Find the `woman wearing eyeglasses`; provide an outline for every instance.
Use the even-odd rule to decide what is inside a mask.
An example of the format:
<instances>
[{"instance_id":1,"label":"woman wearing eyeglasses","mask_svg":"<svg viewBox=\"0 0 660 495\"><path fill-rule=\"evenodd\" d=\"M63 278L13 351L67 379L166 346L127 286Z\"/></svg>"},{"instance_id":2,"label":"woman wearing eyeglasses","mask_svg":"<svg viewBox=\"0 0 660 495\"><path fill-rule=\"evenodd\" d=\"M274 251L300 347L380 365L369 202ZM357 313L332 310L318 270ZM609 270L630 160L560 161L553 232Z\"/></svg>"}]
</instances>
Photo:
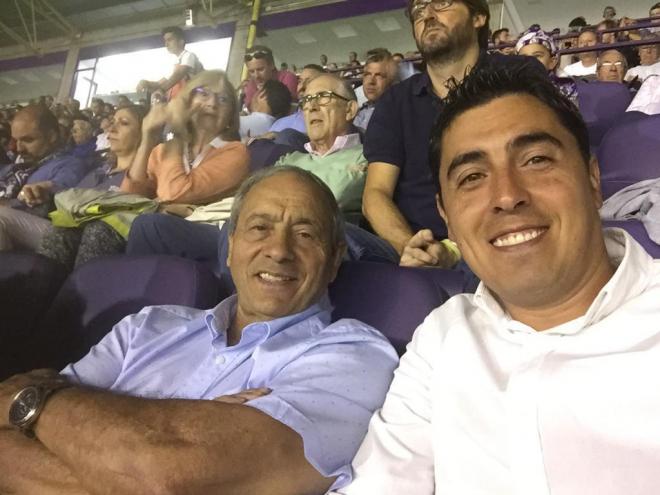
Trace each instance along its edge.
<instances>
[{"instance_id":1,"label":"woman wearing eyeglasses","mask_svg":"<svg viewBox=\"0 0 660 495\"><path fill-rule=\"evenodd\" d=\"M255 45L246 52L244 59L248 71L249 79L244 91L244 103L248 108L254 96L263 89L265 82L269 80L277 80L282 83L288 88L293 100L297 101L297 78L295 74L289 71L276 69L272 52L268 47Z\"/></svg>"},{"instance_id":2,"label":"woman wearing eyeglasses","mask_svg":"<svg viewBox=\"0 0 660 495\"><path fill-rule=\"evenodd\" d=\"M168 104L156 102L143 122L142 131L142 141L135 158L121 186L122 191L157 199L163 202L195 204L206 204L231 195L249 173L249 155L246 147L240 142L238 105L234 89L222 71L203 71L192 79L175 99ZM159 145L163 129L167 126L174 138Z\"/></svg>"}]
</instances>

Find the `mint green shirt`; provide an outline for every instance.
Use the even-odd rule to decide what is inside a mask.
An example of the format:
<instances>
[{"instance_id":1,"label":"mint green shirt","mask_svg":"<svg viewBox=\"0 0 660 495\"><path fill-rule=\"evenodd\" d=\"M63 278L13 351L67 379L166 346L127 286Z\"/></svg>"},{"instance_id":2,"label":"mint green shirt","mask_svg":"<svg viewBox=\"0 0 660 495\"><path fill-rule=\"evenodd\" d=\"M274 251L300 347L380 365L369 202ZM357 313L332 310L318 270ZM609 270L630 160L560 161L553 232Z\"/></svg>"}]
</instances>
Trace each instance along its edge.
<instances>
[{"instance_id":1,"label":"mint green shirt","mask_svg":"<svg viewBox=\"0 0 660 495\"><path fill-rule=\"evenodd\" d=\"M361 214L362 196L365 184L367 167L367 161L363 154L362 144L357 146L351 146L331 152L323 156L298 152L294 152L281 157L274 166L290 165L304 169L316 175L331 189L344 215Z\"/></svg>"}]
</instances>

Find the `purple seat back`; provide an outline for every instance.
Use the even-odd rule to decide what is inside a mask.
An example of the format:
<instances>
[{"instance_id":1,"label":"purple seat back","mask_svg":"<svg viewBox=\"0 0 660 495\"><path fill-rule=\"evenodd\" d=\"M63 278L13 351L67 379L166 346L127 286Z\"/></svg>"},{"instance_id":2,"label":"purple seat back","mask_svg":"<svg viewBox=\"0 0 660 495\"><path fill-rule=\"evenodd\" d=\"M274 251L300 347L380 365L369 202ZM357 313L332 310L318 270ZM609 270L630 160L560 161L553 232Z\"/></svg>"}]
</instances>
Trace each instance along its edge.
<instances>
[{"instance_id":1,"label":"purple seat back","mask_svg":"<svg viewBox=\"0 0 660 495\"><path fill-rule=\"evenodd\" d=\"M641 181L660 177L660 114L638 119L625 121L612 128L604 138L598 153L601 177L601 186L604 198L606 199L618 191L628 186Z\"/></svg>"},{"instance_id":2,"label":"purple seat back","mask_svg":"<svg viewBox=\"0 0 660 495\"><path fill-rule=\"evenodd\" d=\"M591 82L577 81L579 109L588 128L591 146L597 149L608 130L624 115L632 100L631 92L624 84L596 81Z\"/></svg>"},{"instance_id":3,"label":"purple seat back","mask_svg":"<svg viewBox=\"0 0 660 495\"><path fill-rule=\"evenodd\" d=\"M607 221L603 221L603 227L617 227L625 230L639 243L640 243L651 256L656 259L660 259L660 245L651 240L642 222L634 219L629 220Z\"/></svg>"},{"instance_id":4,"label":"purple seat back","mask_svg":"<svg viewBox=\"0 0 660 495\"><path fill-rule=\"evenodd\" d=\"M329 295L334 306L333 319L350 318L357 319L374 327L385 335L400 355L402 355L416 328L432 310L438 307L451 296L442 286L440 272L444 272L447 278L449 287L457 287L461 284L457 279L463 276L458 272L430 269L404 268L391 264L367 262L344 262L335 281L329 286Z\"/></svg>"},{"instance_id":5,"label":"purple seat back","mask_svg":"<svg viewBox=\"0 0 660 495\"><path fill-rule=\"evenodd\" d=\"M200 263L182 258L166 256L114 256L96 259L79 267L68 278L40 323L35 346L42 352L37 352L37 362L30 363L31 367L49 366L59 368L84 356L92 346L99 342L119 320L128 315L139 312L143 307L153 305L179 305L207 309L218 303L218 290L217 281L211 271Z\"/></svg>"},{"instance_id":6,"label":"purple seat back","mask_svg":"<svg viewBox=\"0 0 660 495\"><path fill-rule=\"evenodd\" d=\"M0 381L20 370L20 354L30 340L39 320L48 308L65 278L65 269L50 259L31 253L0 253Z\"/></svg>"}]
</instances>

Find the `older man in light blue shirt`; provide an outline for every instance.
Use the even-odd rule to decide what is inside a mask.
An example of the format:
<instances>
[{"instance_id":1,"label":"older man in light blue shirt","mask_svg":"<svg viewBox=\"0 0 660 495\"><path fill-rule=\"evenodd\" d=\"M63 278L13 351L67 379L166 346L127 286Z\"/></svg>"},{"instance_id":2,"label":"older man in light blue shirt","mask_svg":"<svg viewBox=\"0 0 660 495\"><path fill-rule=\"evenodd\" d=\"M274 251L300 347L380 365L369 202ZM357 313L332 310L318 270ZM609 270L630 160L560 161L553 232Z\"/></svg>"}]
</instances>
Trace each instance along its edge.
<instances>
[{"instance_id":1,"label":"older man in light blue shirt","mask_svg":"<svg viewBox=\"0 0 660 495\"><path fill-rule=\"evenodd\" d=\"M67 367L60 375L42 370L14 377L0 384L0 407L11 412L0 424L0 470L0 491L51 493L229 493L308 494L341 487L351 480L350 462L364 436L370 416L382 403L398 359L392 348L379 332L353 319L331 323L327 284L334 278L345 248L342 219L331 191L315 176L300 169L281 167L266 170L247 180L236 197L232 214L228 261L238 292L209 311L171 306L150 307L121 321L83 360ZM35 382L51 393L39 403L29 392ZM36 436L39 442L27 441L10 425ZM26 457L34 460L35 472L24 466Z\"/></svg>"}]
</instances>

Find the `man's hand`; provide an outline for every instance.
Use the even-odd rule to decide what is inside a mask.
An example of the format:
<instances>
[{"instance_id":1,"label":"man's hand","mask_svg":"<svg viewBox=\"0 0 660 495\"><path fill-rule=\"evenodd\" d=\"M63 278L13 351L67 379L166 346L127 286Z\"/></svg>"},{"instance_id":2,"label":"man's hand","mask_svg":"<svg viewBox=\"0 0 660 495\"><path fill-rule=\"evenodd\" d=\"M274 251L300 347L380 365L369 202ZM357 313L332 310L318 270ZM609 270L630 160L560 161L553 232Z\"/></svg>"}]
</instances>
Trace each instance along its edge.
<instances>
[{"instance_id":1,"label":"man's hand","mask_svg":"<svg viewBox=\"0 0 660 495\"><path fill-rule=\"evenodd\" d=\"M43 204L50 200L53 183L49 181L40 182L31 184L27 184L22 188L17 197L17 199L21 201L31 208Z\"/></svg>"},{"instance_id":2,"label":"man's hand","mask_svg":"<svg viewBox=\"0 0 660 495\"><path fill-rule=\"evenodd\" d=\"M451 268L457 261L455 256L442 242L435 239L431 230L425 229L419 231L409 240L404 248L400 261L400 266L417 267L424 267Z\"/></svg>"},{"instance_id":3,"label":"man's hand","mask_svg":"<svg viewBox=\"0 0 660 495\"><path fill-rule=\"evenodd\" d=\"M50 369L39 369L24 373L15 375L0 383L0 428L6 428L10 427L8 420L9 409L15 395L24 388L36 384L45 384L65 379L56 370Z\"/></svg>"},{"instance_id":4,"label":"man's hand","mask_svg":"<svg viewBox=\"0 0 660 495\"><path fill-rule=\"evenodd\" d=\"M247 402L263 396L268 395L272 390L268 388L258 388L256 389L249 389L236 394L223 396L218 397L214 399L215 401L222 402L230 404L243 404Z\"/></svg>"}]
</instances>

